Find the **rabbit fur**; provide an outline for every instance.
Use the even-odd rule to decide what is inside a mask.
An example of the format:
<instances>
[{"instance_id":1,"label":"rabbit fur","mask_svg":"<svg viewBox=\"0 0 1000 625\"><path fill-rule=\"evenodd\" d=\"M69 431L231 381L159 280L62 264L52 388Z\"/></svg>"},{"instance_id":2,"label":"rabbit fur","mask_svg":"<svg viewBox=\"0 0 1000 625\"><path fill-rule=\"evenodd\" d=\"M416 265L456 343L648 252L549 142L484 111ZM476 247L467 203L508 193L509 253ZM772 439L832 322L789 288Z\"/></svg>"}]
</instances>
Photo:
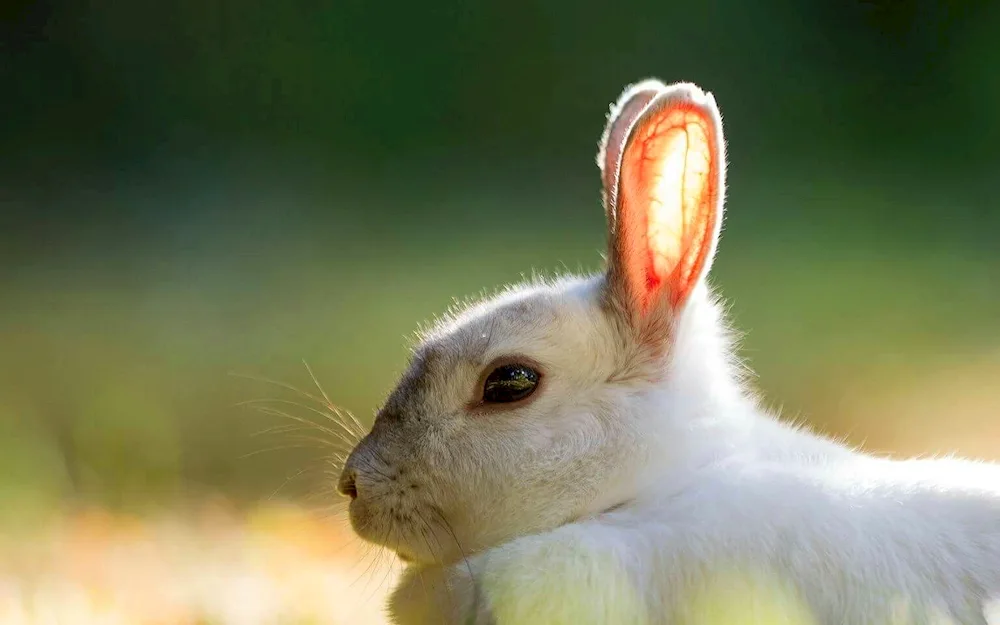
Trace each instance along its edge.
<instances>
[{"instance_id":1,"label":"rabbit fur","mask_svg":"<svg viewBox=\"0 0 1000 625\"><path fill-rule=\"evenodd\" d=\"M609 233L607 270L598 275L529 282L450 315L423 336L408 369L378 413L371 432L351 451L338 487L352 496L350 519L360 537L389 548L408 564L388 604L395 623L727 623L744 622L840 624L944 622L984 625L991 601L1000 596L1000 466L952 458L895 460L871 456L782 421L767 412L747 386L719 302L706 281L722 225L726 166L721 116L712 96L690 83L667 84L651 79L630 86L612 108L598 154ZM538 387L526 401L496 405L481 402L483 375L502 362L528 363L542 373Z\"/></svg>"}]
</instances>

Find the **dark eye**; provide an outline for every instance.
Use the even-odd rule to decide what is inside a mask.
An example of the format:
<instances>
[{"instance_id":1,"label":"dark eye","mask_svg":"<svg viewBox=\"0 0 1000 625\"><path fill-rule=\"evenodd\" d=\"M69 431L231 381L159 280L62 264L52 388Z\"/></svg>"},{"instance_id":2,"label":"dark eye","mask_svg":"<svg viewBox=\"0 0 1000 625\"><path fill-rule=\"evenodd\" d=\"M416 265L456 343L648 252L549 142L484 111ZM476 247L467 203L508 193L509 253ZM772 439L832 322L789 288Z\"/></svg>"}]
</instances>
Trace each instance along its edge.
<instances>
[{"instance_id":1,"label":"dark eye","mask_svg":"<svg viewBox=\"0 0 1000 625\"><path fill-rule=\"evenodd\" d=\"M538 372L527 366L516 364L511 364L498 367L492 371L485 381L483 392L483 402L488 403L510 403L526 398L534 392L538 384L540 376Z\"/></svg>"}]
</instances>

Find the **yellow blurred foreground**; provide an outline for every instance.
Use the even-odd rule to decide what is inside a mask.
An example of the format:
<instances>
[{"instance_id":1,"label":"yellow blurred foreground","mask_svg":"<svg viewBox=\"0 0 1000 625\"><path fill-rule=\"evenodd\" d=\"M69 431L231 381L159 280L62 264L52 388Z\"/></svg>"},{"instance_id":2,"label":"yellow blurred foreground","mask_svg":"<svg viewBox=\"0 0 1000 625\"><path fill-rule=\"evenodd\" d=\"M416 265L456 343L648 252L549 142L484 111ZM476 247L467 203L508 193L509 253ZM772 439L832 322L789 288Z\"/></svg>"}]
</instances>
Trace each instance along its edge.
<instances>
[{"instance_id":1,"label":"yellow blurred foreground","mask_svg":"<svg viewBox=\"0 0 1000 625\"><path fill-rule=\"evenodd\" d=\"M7 625L243 625L370 624L387 622L382 614L386 593L400 567L392 555L371 550L357 540L342 521L329 520L295 507L273 504L240 515L222 506L208 506L186 517L145 520L93 510L71 515L28 539L0 538L0 623Z\"/></svg>"}]
</instances>

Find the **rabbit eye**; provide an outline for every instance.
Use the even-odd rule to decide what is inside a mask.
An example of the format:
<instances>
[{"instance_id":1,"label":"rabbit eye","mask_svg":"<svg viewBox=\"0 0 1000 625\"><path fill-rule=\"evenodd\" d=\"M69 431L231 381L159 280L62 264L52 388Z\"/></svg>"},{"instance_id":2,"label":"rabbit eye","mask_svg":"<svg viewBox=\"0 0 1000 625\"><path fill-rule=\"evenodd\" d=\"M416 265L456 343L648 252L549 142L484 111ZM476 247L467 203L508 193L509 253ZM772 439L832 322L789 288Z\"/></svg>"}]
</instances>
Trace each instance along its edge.
<instances>
[{"instance_id":1,"label":"rabbit eye","mask_svg":"<svg viewBox=\"0 0 1000 625\"><path fill-rule=\"evenodd\" d=\"M496 368L490 373L485 382L483 392L483 402L488 403L506 403L515 402L528 397L536 390L540 377L539 373L528 366L516 364L508 364Z\"/></svg>"}]
</instances>

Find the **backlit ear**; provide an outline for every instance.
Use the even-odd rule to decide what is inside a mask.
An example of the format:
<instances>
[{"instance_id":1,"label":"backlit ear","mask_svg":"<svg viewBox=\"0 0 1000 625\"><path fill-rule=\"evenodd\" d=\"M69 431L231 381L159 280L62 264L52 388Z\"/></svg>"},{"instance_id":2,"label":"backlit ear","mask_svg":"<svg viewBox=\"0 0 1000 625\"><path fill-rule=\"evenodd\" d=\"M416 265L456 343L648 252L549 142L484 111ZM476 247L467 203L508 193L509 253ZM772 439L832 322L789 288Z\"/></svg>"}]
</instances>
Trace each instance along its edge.
<instances>
[{"instance_id":1,"label":"backlit ear","mask_svg":"<svg viewBox=\"0 0 1000 625\"><path fill-rule=\"evenodd\" d=\"M667 86L655 81L646 81L626 90L615 107L604 134L600 156L609 234L609 288L636 320L644 318L653 310L665 306L675 311L682 309L692 291L709 272L722 223L725 175L725 157L721 118L713 97L692 84L682 83Z\"/></svg>"},{"instance_id":2,"label":"backlit ear","mask_svg":"<svg viewBox=\"0 0 1000 625\"><path fill-rule=\"evenodd\" d=\"M613 195L616 191L622 155L629 130L652 99L666 88L662 83L654 79L648 79L627 87L621 97L611 107L604 132L600 141L597 162L601 171L605 205L614 205L615 201ZM609 211L609 217L613 215L613 211Z\"/></svg>"}]
</instances>

